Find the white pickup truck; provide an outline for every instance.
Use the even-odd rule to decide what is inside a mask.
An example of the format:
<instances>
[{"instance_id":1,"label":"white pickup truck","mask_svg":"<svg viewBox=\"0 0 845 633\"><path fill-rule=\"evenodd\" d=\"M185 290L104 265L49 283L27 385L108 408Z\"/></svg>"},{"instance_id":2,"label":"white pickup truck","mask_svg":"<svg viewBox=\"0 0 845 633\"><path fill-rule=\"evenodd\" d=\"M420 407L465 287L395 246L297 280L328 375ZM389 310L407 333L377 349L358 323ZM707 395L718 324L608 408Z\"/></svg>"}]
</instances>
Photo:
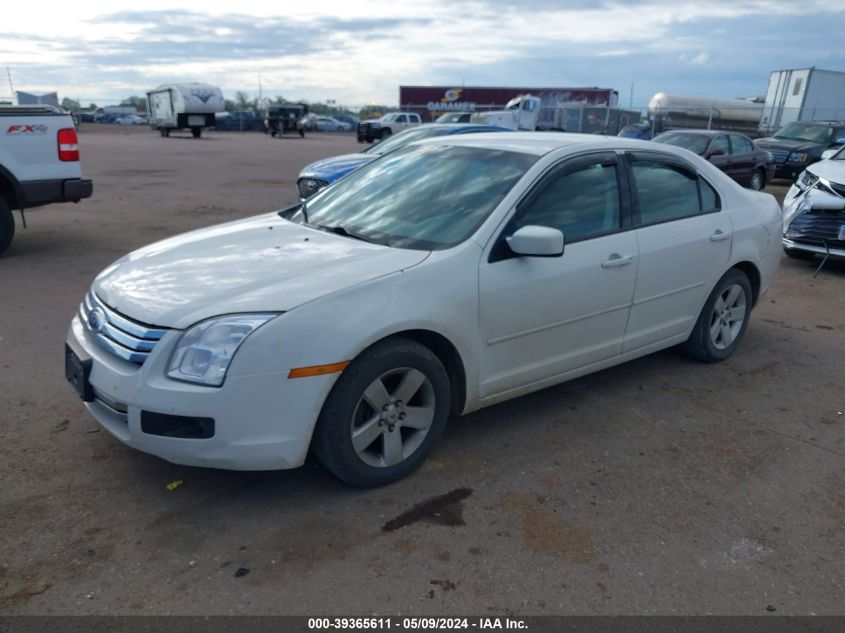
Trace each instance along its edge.
<instances>
[{"instance_id":1,"label":"white pickup truck","mask_svg":"<svg viewBox=\"0 0 845 633\"><path fill-rule=\"evenodd\" d=\"M81 177L77 133L70 114L50 106L0 106L0 255L8 248L15 234L14 209L23 210L56 202L77 202L92 195L92 181Z\"/></svg>"}]
</instances>

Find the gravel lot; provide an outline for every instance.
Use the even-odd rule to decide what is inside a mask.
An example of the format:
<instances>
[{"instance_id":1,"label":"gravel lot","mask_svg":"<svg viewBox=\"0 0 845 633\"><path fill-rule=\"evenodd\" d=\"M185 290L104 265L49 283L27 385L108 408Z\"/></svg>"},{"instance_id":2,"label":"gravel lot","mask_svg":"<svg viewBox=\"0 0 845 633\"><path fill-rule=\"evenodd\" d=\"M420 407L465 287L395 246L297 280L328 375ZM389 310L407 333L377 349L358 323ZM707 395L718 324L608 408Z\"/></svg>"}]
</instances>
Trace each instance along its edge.
<instances>
[{"instance_id":1,"label":"gravel lot","mask_svg":"<svg viewBox=\"0 0 845 633\"><path fill-rule=\"evenodd\" d=\"M126 448L97 426L63 378L63 343L69 320L96 273L128 250L183 231L280 207L297 199L294 181L300 167L319 157L358 150L354 137L327 134L274 140L260 134L210 133L205 139L160 138L149 130L89 125L80 135L84 170L95 182L94 197L77 205L58 205L32 211L0 265L0 612L16 614L394 614L706 614L845 614L845 392L845 266L832 266L813 280L813 266L785 259L775 285L758 306L739 352L721 365L702 365L670 350L453 421L434 455L419 473L393 486L369 492L346 488L314 463L289 472L239 473L180 467Z\"/></svg>"}]
</instances>

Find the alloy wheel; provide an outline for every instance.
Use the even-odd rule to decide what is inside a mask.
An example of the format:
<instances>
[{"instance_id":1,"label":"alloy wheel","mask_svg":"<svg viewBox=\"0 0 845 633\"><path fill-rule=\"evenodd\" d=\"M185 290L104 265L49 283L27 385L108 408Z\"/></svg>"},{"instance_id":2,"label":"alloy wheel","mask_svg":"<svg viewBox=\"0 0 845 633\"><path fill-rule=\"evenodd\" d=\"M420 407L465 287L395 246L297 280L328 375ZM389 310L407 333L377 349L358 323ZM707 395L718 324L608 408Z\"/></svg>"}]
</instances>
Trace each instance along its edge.
<instances>
[{"instance_id":1,"label":"alloy wheel","mask_svg":"<svg viewBox=\"0 0 845 633\"><path fill-rule=\"evenodd\" d=\"M360 459L370 466L383 468L397 465L414 453L426 438L434 420L436 400L434 389L428 377L421 371L411 368L398 368L384 373L370 384L359 399L351 419L351 436L353 448Z\"/></svg>"},{"instance_id":2,"label":"alloy wheel","mask_svg":"<svg viewBox=\"0 0 845 633\"><path fill-rule=\"evenodd\" d=\"M716 349L725 350L731 346L741 331L745 319L747 298L744 288L738 284L731 284L724 289L714 304L710 322L710 333L711 341Z\"/></svg>"}]
</instances>

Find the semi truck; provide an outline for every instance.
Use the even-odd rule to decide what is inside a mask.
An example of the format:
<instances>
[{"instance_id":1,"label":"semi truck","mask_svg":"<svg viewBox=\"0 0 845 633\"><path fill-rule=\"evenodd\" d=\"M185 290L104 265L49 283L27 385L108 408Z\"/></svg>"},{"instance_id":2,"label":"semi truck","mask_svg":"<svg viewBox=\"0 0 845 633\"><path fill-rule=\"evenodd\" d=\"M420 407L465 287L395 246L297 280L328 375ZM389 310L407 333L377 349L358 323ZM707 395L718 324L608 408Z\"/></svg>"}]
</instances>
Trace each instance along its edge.
<instances>
[{"instance_id":1,"label":"semi truck","mask_svg":"<svg viewBox=\"0 0 845 633\"><path fill-rule=\"evenodd\" d=\"M771 72L763 110L759 125L760 132L764 135L768 135L792 122L839 121L845 120L845 72L830 71L812 67L801 69L779 70Z\"/></svg>"},{"instance_id":2,"label":"semi truck","mask_svg":"<svg viewBox=\"0 0 845 633\"><path fill-rule=\"evenodd\" d=\"M225 105L222 92L217 86L198 83L164 85L147 92L147 110L149 123L152 129L159 131L162 137L168 137L173 130L190 130L194 138L201 138L203 129L215 126L215 113L225 111Z\"/></svg>"}]
</instances>

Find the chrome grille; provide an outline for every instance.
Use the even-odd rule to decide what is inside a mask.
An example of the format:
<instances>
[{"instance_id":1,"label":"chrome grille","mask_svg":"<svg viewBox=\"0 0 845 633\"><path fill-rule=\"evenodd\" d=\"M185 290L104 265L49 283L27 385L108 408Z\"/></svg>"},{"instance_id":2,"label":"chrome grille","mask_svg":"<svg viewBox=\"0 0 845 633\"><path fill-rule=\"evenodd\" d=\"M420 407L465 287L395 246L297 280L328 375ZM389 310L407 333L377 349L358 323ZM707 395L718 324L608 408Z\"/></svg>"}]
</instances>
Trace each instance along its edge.
<instances>
[{"instance_id":1,"label":"chrome grille","mask_svg":"<svg viewBox=\"0 0 845 633\"><path fill-rule=\"evenodd\" d=\"M790 152L785 150L767 149L772 155L774 159L777 164L781 164L785 163L787 159Z\"/></svg>"},{"instance_id":2,"label":"chrome grille","mask_svg":"<svg viewBox=\"0 0 845 633\"><path fill-rule=\"evenodd\" d=\"M99 345L117 356L133 363L143 364L159 340L163 337L167 330L142 324L123 316L102 302L93 292L89 292L79 307L79 317L84 326L93 336Z\"/></svg>"}]
</instances>

